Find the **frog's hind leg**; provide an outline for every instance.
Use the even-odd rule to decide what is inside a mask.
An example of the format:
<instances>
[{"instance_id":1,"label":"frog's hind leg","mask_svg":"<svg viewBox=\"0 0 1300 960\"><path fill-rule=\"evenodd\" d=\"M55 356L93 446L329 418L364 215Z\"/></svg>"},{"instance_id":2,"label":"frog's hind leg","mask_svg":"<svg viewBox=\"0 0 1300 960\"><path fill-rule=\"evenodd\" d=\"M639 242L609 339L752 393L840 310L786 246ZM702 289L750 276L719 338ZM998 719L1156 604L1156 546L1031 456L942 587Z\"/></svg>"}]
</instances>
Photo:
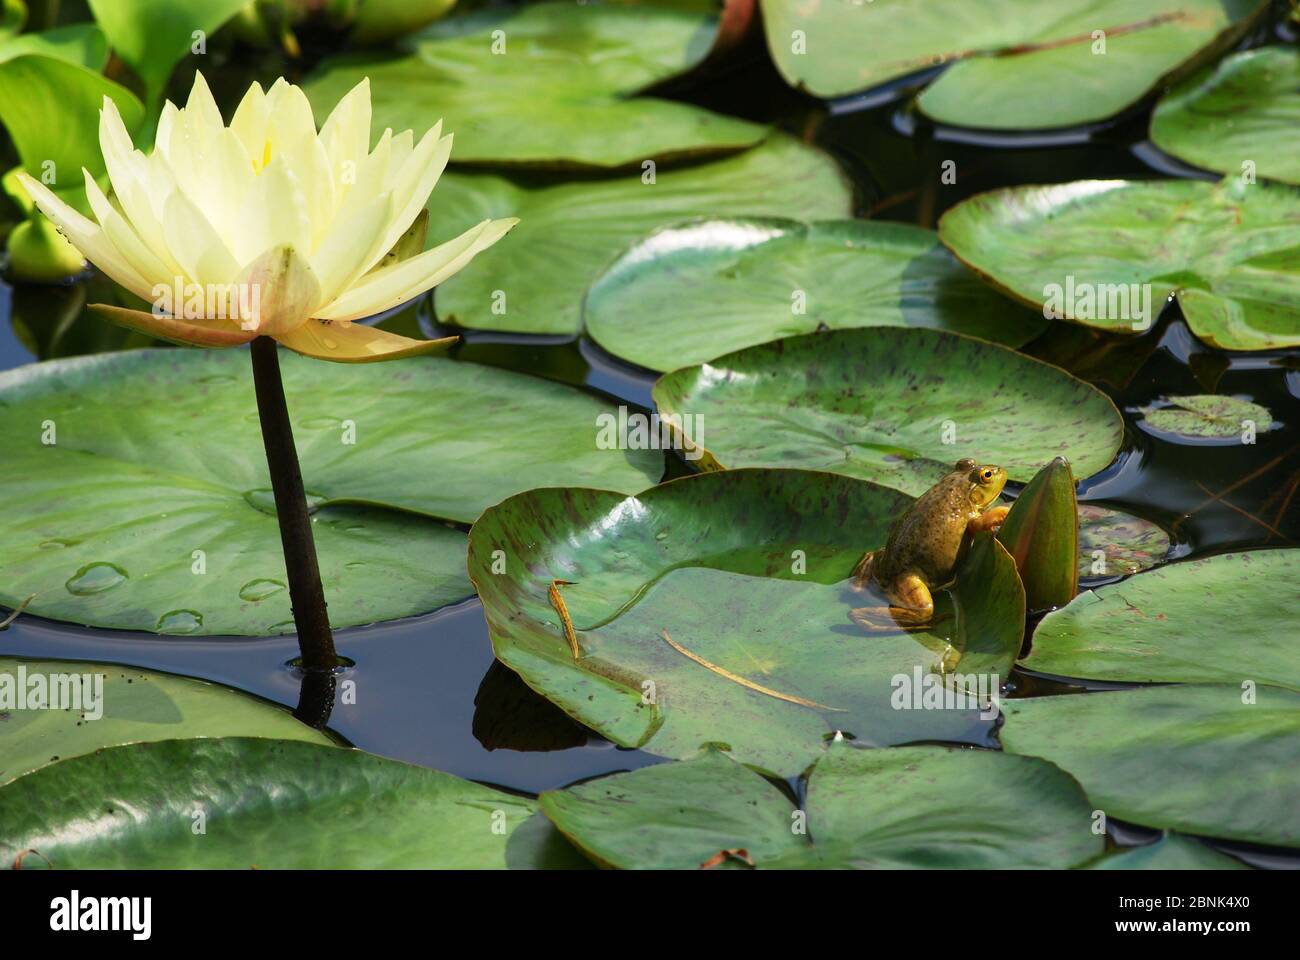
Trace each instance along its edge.
<instances>
[{"instance_id":1,"label":"frog's hind leg","mask_svg":"<svg viewBox=\"0 0 1300 960\"><path fill-rule=\"evenodd\" d=\"M888 596L891 601L889 606L862 607L850 610L849 616L857 624L870 632L909 632L927 630L933 622L934 605L931 593L923 580L914 573L900 578L889 587Z\"/></svg>"},{"instance_id":2,"label":"frog's hind leg","mask_svg":"<svg viewBox=\"0 0 1300 960\"><path fill-rule=\"evenodd\" d=\"M856 592L863 592L869 584L873 576L874 565L880 550L867 552L859 561L852 571L850 583L850 587Z\"/></svg>"}]
</instances>

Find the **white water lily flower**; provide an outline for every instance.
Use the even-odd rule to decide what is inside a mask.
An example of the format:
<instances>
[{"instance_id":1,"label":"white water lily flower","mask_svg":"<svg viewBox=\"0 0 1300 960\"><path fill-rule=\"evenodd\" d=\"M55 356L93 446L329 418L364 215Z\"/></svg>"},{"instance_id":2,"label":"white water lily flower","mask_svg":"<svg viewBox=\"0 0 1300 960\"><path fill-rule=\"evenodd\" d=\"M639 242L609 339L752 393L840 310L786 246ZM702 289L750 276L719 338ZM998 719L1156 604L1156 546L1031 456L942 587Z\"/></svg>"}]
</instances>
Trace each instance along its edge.
<instances>
[{"instance_id":1,"label":"white water lily flower","mask_svg":"<svg viewBox=\"0 0 1300 960\"><path fill-rule=\"evenodd\" d=\"M300 88L280 79L266 93L254 82L227 127L202 76L197 73L185 108L165 104L150 155L135 149L113 101L106 97L100 114L100 143L114 195L111 201L85 171L86 195L98 224L86 218L29 175L20 178L38 206L90 261L116 282L154 305L153 313L100 305L99 310L115 321L165 340L210 347L239 345L263 334L298 352L323 359L352 362L398 358L435 349L451 341L420 341L352 322L403 304L451 276L509 231L517 219L485 220L462 234L423 253L427 200L448 161L453 139L437 124L416 143L410 130L394 136L388 129L370 149L371 107L368 80L363 80L340 101L318 133L309 103Z\"/></svg>"}]
</instances>

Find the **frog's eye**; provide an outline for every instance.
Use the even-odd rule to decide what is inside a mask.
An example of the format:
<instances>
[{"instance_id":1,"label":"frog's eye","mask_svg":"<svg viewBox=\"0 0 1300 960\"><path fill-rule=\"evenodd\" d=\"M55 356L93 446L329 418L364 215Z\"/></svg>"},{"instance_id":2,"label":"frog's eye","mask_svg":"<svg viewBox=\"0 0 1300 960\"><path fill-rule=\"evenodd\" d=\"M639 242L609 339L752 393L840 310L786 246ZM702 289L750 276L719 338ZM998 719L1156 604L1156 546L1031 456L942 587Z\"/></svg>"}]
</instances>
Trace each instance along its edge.
<instances>
[{"instance_id":1,"label":"frog's eye","mask_svg":"<svg viewBox=\"0 0 1300 960\"><path fill-rule=\"evenodd\" d=\"M980 473L980 479L985 482L988 482L992 480L995 472L989 468L985 468Z\"/></svg>"}]
</instances>

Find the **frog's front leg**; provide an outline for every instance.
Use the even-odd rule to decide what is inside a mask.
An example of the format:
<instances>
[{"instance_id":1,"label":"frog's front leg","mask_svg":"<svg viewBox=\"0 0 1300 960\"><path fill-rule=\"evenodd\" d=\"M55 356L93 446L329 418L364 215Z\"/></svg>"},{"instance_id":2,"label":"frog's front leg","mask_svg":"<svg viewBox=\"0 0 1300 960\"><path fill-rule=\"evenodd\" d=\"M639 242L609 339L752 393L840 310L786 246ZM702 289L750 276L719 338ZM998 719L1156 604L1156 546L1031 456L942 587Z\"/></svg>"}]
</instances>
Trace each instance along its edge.
<instances>
[{"instance_id":1,"label":"frog's front leg","mask_svg":"<svg viewBox=\"0 0 1300 960\"><path fill-rule=\"evenodd\" d=\"M870 583L874 575L873 571L874 565L881 551L877 550L866 553L857 564L851 573L850 587L856 592L863 592Z\"/></svg>"},{"instance_id":2,"label":"frog's front leg","mask_svg":"<svg viewBox=\"0 0 1300 960\"><path fill-rule=\"evenodd\" d=\"M923 630L930 626L934 612L934 604L930 590L922 578L914 573L899 578L885 587L886 596L892 602L887 606L863 607L850 610L850 618L860 626L871 632L890 632Z\"/></svg>"},{"instance_id":3,"label":"frog's front leg","mask_svg":"<svg viewBox=\"0 0 1300 960\"><path fill-rule=\"evenodd\" d=\"M973 533L986 531L997 532L1008 514L1010 508L1006 506L997 506L989 509L970 520L967 527L968 531Z\"/></svg>"}]
</instances>

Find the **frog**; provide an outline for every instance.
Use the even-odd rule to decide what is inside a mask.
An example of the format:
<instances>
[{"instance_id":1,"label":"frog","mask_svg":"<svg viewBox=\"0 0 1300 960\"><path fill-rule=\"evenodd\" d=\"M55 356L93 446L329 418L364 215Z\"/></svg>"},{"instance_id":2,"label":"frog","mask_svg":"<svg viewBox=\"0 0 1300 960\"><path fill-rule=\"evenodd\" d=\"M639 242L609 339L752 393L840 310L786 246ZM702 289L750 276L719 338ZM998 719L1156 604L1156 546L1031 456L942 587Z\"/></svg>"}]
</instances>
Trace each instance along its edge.
<instances>
[{"instance_id":1,"label":"frog","mask_svg":"<svg viewBox=\"0 0 1300 960\"><path fill-rule=\"evenodd\" d=\"M870 632L909 632L927 629L934 620L933 591L952 585L957 568L975 533L998 531L1010 507L995 505L1007 480L1007 472L1000 466L983 464L968 458L957 461L953 470L911 504L892 526L885 547L866 553L854 568L850 585L857 593L866 590L874 581L889 602L888 606L862 607L850 610L850 619Z\"/></svg>"}]
</instances>

